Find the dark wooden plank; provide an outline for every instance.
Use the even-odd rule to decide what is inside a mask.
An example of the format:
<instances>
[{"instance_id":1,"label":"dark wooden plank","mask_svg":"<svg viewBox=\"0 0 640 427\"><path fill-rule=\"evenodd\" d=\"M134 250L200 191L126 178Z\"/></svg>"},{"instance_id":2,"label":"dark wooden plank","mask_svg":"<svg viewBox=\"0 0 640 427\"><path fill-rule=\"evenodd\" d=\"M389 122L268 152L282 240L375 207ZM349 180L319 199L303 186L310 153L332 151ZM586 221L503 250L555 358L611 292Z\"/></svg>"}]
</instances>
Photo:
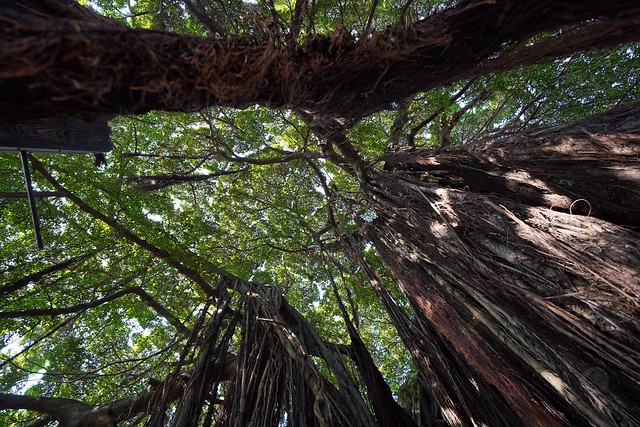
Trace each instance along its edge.
<instances>
[{"instance_id":1,"label":"dark wooden plank","mask_svg":"<svg viewBox=\"0 0 640 427\"><path fill-rule=\"evenodd\" d=\"M98 121L90 122L69 118L54 118L13 124L8 126L0 127L0 151L20 151L54 153L84 153L107 152L112 149L113 145L109 136L110 129L107 123Z\"/></svg>"}]
</instances>

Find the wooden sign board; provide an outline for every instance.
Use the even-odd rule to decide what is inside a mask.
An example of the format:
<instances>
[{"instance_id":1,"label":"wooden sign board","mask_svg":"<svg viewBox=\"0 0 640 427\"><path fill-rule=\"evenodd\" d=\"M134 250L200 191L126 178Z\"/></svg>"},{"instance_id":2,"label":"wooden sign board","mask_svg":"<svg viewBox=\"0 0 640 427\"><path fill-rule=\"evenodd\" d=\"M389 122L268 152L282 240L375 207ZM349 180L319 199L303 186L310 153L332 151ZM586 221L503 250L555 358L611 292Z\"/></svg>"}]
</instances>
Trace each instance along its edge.
<instances>
[{"instance_id":1,"label":"wooden sign board","mask_svg":"<svg viewBox=\"0 0 640 427\"><path fill-rule=\"evenodd\" d=\"M113 145L109 136L110 129L107 123L98 121L90 122L69 118L52 118L13 124L8 126L0 127L0 151L24 151L38 153L62 153L71 154L108 152L112 149Z\"/></svg>"}]
</instances>

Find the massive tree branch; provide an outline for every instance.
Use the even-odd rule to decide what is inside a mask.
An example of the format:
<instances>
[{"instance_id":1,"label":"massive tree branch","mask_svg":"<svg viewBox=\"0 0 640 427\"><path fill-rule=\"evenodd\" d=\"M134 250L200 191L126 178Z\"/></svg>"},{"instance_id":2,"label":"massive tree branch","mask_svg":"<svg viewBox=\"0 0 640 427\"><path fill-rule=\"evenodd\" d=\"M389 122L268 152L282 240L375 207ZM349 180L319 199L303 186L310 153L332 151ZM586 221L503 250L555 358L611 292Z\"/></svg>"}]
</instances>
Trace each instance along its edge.
<instances>
[{"instance_id":1,"label":"massive tree branch","mask_svg":"<svg viewBox=\"0 0 640 427\"><path fill-rule=\"evenodd\" d=\"M389 102L466 77L538 62L580 50L610 46L640 39L640 11L635 0L602 1L590 0L578 3L568 0L498 0L460 2L457 6L405 27L393 28L359 40L345 31L328 38L317 37L309 39L304 46L293 50L268 41L254 46L233 35L219 41L152 31L120 28L100 22L81 21L16 12L16 7L0 9L0 16L5 16L0 33L0 90L0 121L9 122L62 114L83 115L141 113L154 109L192 111L213 105L243 107L255 104L312 112L320 117L337 118L347 122L383 109ZM586 21L590 22L575 33L570 44L563 36L542 40L529 49L514 50L517 54L498 55L505 45L514 46L535 35Z\"/></svg>"},{"instance_id":2,"label":"massive tree branch","mask_svg":"<svg viewBox=\"0 0 640 427\"><path fill-rule=\"evenodd\" d=\"M60 398L50 398L29 396L6 394L0 394L0 409L23 409L49 415L56 419L65 427L69 427L82 426L75 419L83 416L81 414L90 413L93 407L76 400ZM113 424L110 419L105 421L102 416L96 416L93 423L96 427L100 426L111 427Z\"/></svg>"},{"instance_id":3,"label":"massive tree branch","mask_svg":"<svg viewBox=\"0 0 640 427\"><path fill-rule=\"evenodd\" d=\"M421 353L428 355L440 383L437 388L447 391L455 403L454 410L460 419L469 418L492 425L502 425L500 418L511 410L524 421L503 424L557 425L604 425L633 424L640 413L640 406L628 396L638 395L640 350L638 310L640 306L638 234L633 228L614 224L637 225L640 221L640 180L637 151L640 107L636 102L570 125L523 134L505 141L468 145L459 149L422 151L411 157L411 150L388 155L393 172L371 173L371 180L363 187L379 217L367 227L368 235L415 310L420 329L435 347L411 354L418 365ZM447 400L435 394L441 408L451 407ZM492 396L489 408L480 402L485 395ZM474 388L468 388L469 378L474 378ZM503 401L505 409L494 412ZM426 389L435 382L426 380Z\"/></svg>"},{"instance_id":4,"label":"massive tree branch","mask_svg":"<svg viewBox=\"0 0 640 427\"><path fill-rule=\"evenodd\" d=\"M452 188L488 193L498 193L519 201L575 214L596 216L613 223L640 226L640 175L638 171L638 153L637 142L640 129L640 102L620 106L613 110L553 129L520 133L507 138L489 142L479 141L445 151L429 150L400 150L385 154L386 168L393 169L400 167L416 172L421 171L429 179Z\"/></svg>"}]
</instances>

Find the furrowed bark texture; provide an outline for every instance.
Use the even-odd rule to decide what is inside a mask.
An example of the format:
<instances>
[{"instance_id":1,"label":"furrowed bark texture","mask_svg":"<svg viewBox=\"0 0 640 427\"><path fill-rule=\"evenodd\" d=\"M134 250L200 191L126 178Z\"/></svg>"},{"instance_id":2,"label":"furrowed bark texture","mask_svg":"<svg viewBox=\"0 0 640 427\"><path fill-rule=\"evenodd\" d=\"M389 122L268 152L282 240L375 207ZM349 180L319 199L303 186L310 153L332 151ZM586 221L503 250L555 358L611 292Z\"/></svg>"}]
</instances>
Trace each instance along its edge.
<instances>
[{"instance_id":1,"label":"furrowed bark texture","mask_svg":"<svg viewBox=\"0 0 640 427\"><path fill-rule=\"evenodd\" d=\"M431 348L412 353L418 362L432 365L423 378L449 424L470 425L470 421L498 425L515 425L507 410L502 418L493 418L481 402L484 384L510 408L523 425L640 425L640 406L635 396L640 396L640 235L635 227L639 222L638 195L640 191L640 105L636 102L555 130L531 133L483 145L472 145L454 150L402 152L389 155L387 168L394 171L371 172L363 187L379 217L366 227L367 233L414 308L419 326L405 334L405 341L428 342ZM591 206L591 216L578 207L578 199ZM438 369L437 362L445 363L448 368Z\"/></svg>"},{"instance_id":2,"label":"furrowed bark texture","mask_svg":"<svg viewBox=\"0 0 640 427\"><path fill-rule=\"evenodd\" d=\"M2 23L0 30L0 93L0 121L7 123L54 115L73 115L82 117L145 112L153 109L191 111L214 105L244 107L254 104L312 112L318 117L335 118L348 122L385 108L389 102L466 77L538 62L582 50L605 47L640 39L640 8L634 0L609 1L526 0L467 1L408 26L395 28L358 39L345 30L330 37L311 37L302 47L280 46L272 41L252 42L233 36L215 40L151 31L128 29L104 20L87 19L77 13L61 13L47 17L28 13L14 5L0 8ZM523 42L533 35L582 22L587 23L527 48Z\"/></svg>"},{"instance_id":3,"label":"furrowed bark texture","mask_svg":"<svg viewBox=\"0 0 640 427\"><path fill-rule=\"evenodd\" d=\"M396 168L418 174L425 181L435 182L460 190L485 193L496 193L532 206L546 207L553 210L597 217L616 224L640 227L640 171L638 167L640 122L639 116L640 102L635 102L575 123L542 130L530 130L511 137L477 142L449 150L431 151L396 151L385 156L386 168L392 170Z\"/></svg>"}]
</instances>

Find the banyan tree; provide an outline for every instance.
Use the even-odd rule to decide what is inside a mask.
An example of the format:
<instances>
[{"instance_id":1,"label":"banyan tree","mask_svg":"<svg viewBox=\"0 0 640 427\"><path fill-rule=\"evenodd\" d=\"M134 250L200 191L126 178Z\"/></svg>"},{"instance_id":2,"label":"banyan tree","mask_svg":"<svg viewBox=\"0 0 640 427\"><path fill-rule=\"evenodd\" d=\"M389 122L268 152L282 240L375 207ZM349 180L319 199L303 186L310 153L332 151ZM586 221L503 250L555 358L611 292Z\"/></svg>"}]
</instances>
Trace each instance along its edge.
<instances>
[{"instance_id":1,"label":"banyan tree","mask_svg":"<svg viewBox=\"0 0 640 427\"><path fill-rule=\"evenodd\" d=\"M110 121L114 151L95 167L86 156L29 154L46 246L36 252L14 153L2 154L0 299L0 421L35 426L419 426L640 426L640 85L640 5L635 1L506 0L325 2L321 1L156 0L134 1L1 0L0 8L0 122L4 128L51 118Z\"/></svg>"}]
</instances>

